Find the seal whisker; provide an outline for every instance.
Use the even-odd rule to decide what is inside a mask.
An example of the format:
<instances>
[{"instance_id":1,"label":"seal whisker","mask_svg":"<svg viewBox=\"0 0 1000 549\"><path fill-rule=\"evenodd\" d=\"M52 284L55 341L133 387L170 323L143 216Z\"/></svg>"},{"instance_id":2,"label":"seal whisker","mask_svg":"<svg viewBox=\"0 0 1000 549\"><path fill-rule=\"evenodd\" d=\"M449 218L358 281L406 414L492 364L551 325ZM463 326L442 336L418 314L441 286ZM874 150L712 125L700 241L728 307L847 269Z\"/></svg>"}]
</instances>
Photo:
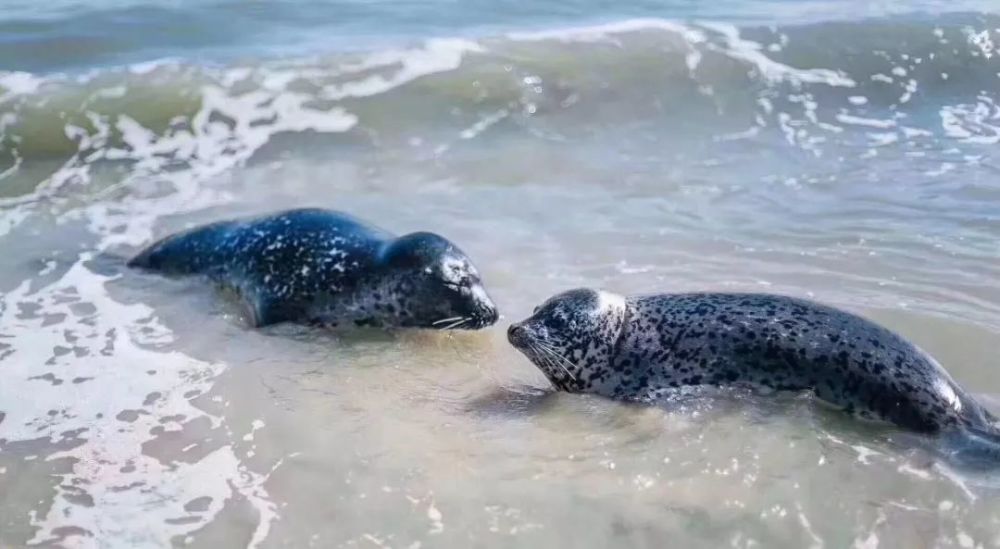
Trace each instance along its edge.
<instances>
[{"instance_id":1,"label":"seal whisker","mask_svg":"<svg viewBox=\"0 0 1000 549\"><path fill-rule=\"evenodd\" d=\"M536 361L543 367L543 373L547 370L556 370L556 365L548 355L543 353L541 348L532 346L528 348L534 356ZM564 385L556 379L549 375L544 376L558 389L564 390L566 389Z\"/></svg>"},{"instance_id":2,"label":"seal whisker","mask_svg":"<svg viewBox=\"0 0 1000 549\"><path fill-rule=\"evenodd\" d=\"M575 365L563 357L555 355L554 360L558 362L560 366L570 377L575 383L579 381L576 375L572 371L569 367L575 367Z\"/></svg>"},{"instance_id":3,"label":"seal whisker","mask_svg":"<svg viewBox=\"0 0 1000 549\"><path fill-rule=\"evenodd\" d=\"M557 365L553 362L551 358L545 355L540 355L539 358L543 366L545 366L551 370L557 370ZM559 380L549 376L546 376L554 386L558 389L562 390L566 390L566 385Z\"/></svg>"},{"instance_id":4,"label":"seal whisker","mask_svg":"<svg viewBox=\"0 0 1000 549\"><path fill-rule=\"evenodd\" d=\"M555 358L551 356L547 356L547 360L551 367L556 367L556 366L566 373L573 382L577 382L578 381L574 374L564 365ZM559 381L557 384L560 389L568 391L570 390L569 381Z\"/></svg>"},{"instance_id":5,"label":"seal whisker","mask_svg":"<svg viewBox=\"0 0 1000 549\"><path fill-rule=\"evenodd\" d=\"M559 366L574 382L578 382L577 378L567 366L575 366L567 359L556 352L555 349L541 341L536 341L535 344L537 349L543 352L554 364Z\"/></svg>"},{"instance_id":6,"label":"seal whisker","mask_svg":"<svg viewBox=\"0 0 1000 549\"><path fill-rule=\"evenodd\" d=\"M472 319L469 317L460 317L453 322L437 329L441 330L448 330L460 327Z\"/></svg>"},{"instance_id":7,"label":"seal whisker","mask_svg":"<svg viewBox=\"0 0 1000 549\"><path fill-rule=\"evenodd\" d=\"M465 317L459 317L453 321L444 325L438 328L442 330L447 330L455 326L460 324L465 321Z\"/></svg>"},{"instance_id":8,"label":"seal whisker","mask_svg":"<svg viewBox=\"0 0 1000 549\"><path fill-rule=\"evenodd\" d=\"M539 346L547 351L557 359L561 362L569 366L576 366L570 360L558 352L557 348L551 344L544 341L537 342Z\"/></svg>"},{"instance_id":9,"label":"seal whisker","mask_svg":"<svg viewBox=\"0 0 1000 549\"><path fill-rule=\"evenodd\" d=\"M445 318L435 321L431 323L432 326L436 326L442 324L452 322L466 318L462 316L455 316L453 317Z\"/></svg>"}]
</instances>

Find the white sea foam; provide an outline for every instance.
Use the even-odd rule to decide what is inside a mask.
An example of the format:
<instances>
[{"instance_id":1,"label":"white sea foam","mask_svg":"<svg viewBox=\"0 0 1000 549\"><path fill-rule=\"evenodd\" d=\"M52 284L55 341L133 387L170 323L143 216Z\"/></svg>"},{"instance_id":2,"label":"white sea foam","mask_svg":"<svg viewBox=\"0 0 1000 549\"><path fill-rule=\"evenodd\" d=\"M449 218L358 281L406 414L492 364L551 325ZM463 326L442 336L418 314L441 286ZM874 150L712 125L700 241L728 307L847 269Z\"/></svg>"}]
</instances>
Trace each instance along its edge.
<instances>
[{"instance_id":1,"label":"white sea foam","mask_svg":"<svg viewBox=\"0 0 1000 549\"><path fill-rule=\"evenodd\" d=\"M60 444L71 447L48 455L47 460L69 459L73 466L62 476L50 511L33 519L38 530L33 543L56 539L60 530L72 525L92 535L72 538L73 547L95 547L128 543L132 546L168 546L172 537L193 531L211 519L235 492L248 499L262 515L257 530L265 529L275 513L260 485L267 478L242 466L228 444L193 462L162 463L142 449L164 417L206 418L206 413L192 406L184 395L192 390L205 392L223 365L200 362L175 351L161 352L153 349L171 340L170 332L151 319L152 312L145 304L121 304L110 297L103 286L111 279L94 273L82 265L90 256L84 255L53 283L37 289L26 282L0 299L0 327L13 343L12 353L4 363L5 382L0 385L0 402L4 402L5 419L0 428L0 437L9 441L32 441L35 445ZM190 517L184 524L148 520L146 514L152 505L164 510L164 516ZM184 502L209 496L212 502L205 513L194 515L183 510ZM39 304L46 313L35 317L18 314L20 304ZM84 493L94 505L79 505L72 500ZM215 427L221 426L222 418L207 415ZM87 305L101 314L87 314ZM56 410L58 421L48 420ZM87 360L75 358L82 353Z\"/></svg>"},{"instance_id":2,"label":"white sea foam","mask_svg":"<svg viewBox=\"0 0 1000 549\"><path fill-rule=\"evenodd\" d=\"M467 53L485 51L477 42L459 39L435 39L427 42L423 47L403 50L389 50L370 55L363 62L352 65L345 65L344 71L361 73L377 69L395 71L389 78L381 74L375 74L359 80L353 80L346 83L326 86L319 95L325 99L338 100L353 97L366 97L386 92L421 77L458 68Z\"/></svg>"},{"instance_id":3,"label":"white sea foam","mask_svg":"<svg viewBox=\"0 0 1000 549\"><path fill-rule=\"evenodd\" d=\"M483 117L477 122L460 132L460 138L465 139L472 139L474 138L495 124L509 116L509 112L506 108Z\"/></svg>"},{"instance_id":4,"label":"white sea foam","mask_svg":"<svg viewBox=\"0 0 1000 549\"><path fill-rule=\"evenodd\" d=\"M705 38L704 34L699 30L677 22L664 19L648 18L636 18L627 20L594 25L567 27L525 32L513 32L506 35L509 39L520 41L531 41L552 40L568 42L596 42L613 40L616 34L628 33L649 30L660 30L676 33L694 43L703 42Z\"/></svg>"},{"instance_id":5,"label":"white sea foam","mask_svg":"<svg viewBox=\"0 0 1000 549\"><path fill-rule=\"evenodd\" d=\"M662 19L632 19L607 24L527 32L509 33L507 38L523 41L553 40L567 42L597 42L608 41L617 43L617 35L628 33L655 30L675 33L691 48L685 59L689 70L694 70L700 63L702 55L697 46L702 46L751 64L767 81L821 84L839 87L856 87L856 82L840 71L820 68L800 69L776 61L765 55L761 44L742 38L738 28L734 25L712 22L702 22L695 26ZM726 45L722 48L712 42L706 30L719 34Z\"/></svg>"},{"instance_id":6,"label":"white sea foam","mask_svg":"<svg viewBox=\"0 0 1000 549\"><path fill-rule=\"evenodd\" d=\"M940 109L941 126L945 134L949 137L966 142L981 144L995 144L1000 142L1000 108L990 95L981 94L975 103L969 104L947 105Z\"/></svg>"},{"instance_id":7,"label":"white sea foam","mask_svg":"<svg viewBox=\"0 0 1000 549\"><path fill-rule=\"evenodd\" d=\"M876 119L857 116L844 113L840 113L835 117L838 121L844 124L883 129L887 129L896 127L896 121L889 119Z\"/></svg>"},{"instance_id":8,"label":"white sea foam","mask_svg":"<svg viewBox=\"0 0 1000 549\"><path fill-rule=\"evenodd\" d=\"M846 87L851 88L857 85L855 81L841 71L821 68L800 69L781 63L770 58L763 53L761 44L742 38L738 27L729 24L717 23L701 23L704 27L713 30L724 37L727 46L721 52L733 58L742 60L752 65L765 80L772 82L782 82L818 84L823 84L836 87Z\"/></svg>"},{"instance_id":9,"label":"white sea foam","mask_svg":"<svg viewBox=\"0 0 1000 549\"><path fill-rule=\"evenodd\" d=\"M18 71L8 72L4 72L0 71L0 103L15 96L36 93L46 80L30 73Z\"/></svg>"}]
</instances>

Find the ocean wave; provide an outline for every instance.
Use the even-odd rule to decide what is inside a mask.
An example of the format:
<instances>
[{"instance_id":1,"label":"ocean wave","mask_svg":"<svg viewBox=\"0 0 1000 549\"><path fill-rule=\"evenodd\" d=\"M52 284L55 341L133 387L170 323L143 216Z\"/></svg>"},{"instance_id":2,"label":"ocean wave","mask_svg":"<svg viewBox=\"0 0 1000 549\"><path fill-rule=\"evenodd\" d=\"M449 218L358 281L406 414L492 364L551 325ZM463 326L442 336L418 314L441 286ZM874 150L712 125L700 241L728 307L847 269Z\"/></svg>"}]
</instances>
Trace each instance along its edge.
<instances>
[{"instance_id":1,"label":"ocean wave","mask_svg":"<svg viewBox=\"0 0 1000 549\"><path fill-rule=\"evenodd\" d=\"M721 139L756 138L768 130L799 149L820 155L825 142L847 139L875 147L928 135L980 144L994 144L999 132L993 91L998 78L998 57L993 48L1000 17L958 14L941 20L895 19L768 28L639 19L594 26L516 33L478 39L436 39L408 48L210 67L172 59L74 75L39 76L23 72L0 73L0 195L8 203L72 187L87 189L100 167L127 162L131 179L185 170L187 178L204 179L250 161L275 135L351 134L363 142L397 143L434 142L435 149L528 121L553 136L654 120L666 127L703 128Z\"/></svg>"}]
</instances>

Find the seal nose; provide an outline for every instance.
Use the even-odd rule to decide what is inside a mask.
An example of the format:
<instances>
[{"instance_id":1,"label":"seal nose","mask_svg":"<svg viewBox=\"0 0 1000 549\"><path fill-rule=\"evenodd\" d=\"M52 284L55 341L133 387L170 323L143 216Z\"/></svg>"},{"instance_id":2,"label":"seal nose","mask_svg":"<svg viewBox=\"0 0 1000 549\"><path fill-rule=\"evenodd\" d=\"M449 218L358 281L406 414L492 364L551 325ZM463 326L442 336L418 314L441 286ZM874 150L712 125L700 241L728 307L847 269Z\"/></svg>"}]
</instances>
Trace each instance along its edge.
<instances>
[{"instance_id":1,"label":"seal nose","mask_svg":"<svg viewBox=\"0 0 1000 549\"><path fill-rule=\"evenodd\" d=\"M478 328L483 328L495 324L499 319L499 314L497 309L493 306L489 306L485 307L478 307L472 316L475 320L475 326Z\"/></svg>"},{"instance_id":2,"label":"seal nose","mask_svg":"<svg viewBox=\"0 0 1000 549\"><path fill-rule=\"evenodd\" d=\"M510 325L507 331L508 341L513 345L517 346L524 341L527 335L524 327L516 323Z\"/></svg>"},{"instance_id":3,"label":"seal nose","mask_svg":"<svg viewBox=\"0 0 1000 549\"><path fill-rule=\"evenodd\" d=\"M481 284L477 284L472 287L471 291L473 298L474 315L477 319L480 327L484 327L492 325L498 321L500 316L498 309Z\"/></svg>"},{"instance_id":4,"label":"seal nose","mask_svg":"<svg viewBox=\"0 0 1000 549\"><path fill-rule=\"evenodd\" d=\"M492 306L487 309L485 316L485 319L488 325L492 325L498 321L500 316L498 310L495 306Z\"/></svg>"}]
</instances>

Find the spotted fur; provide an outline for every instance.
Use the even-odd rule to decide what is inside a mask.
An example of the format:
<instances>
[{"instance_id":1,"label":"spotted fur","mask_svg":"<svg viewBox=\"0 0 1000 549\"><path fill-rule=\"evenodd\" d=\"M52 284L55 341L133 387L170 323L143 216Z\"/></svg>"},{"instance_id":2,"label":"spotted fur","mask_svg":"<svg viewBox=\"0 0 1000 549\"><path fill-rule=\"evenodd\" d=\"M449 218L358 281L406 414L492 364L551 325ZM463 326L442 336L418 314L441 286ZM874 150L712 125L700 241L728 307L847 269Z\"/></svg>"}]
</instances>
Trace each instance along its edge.
<instances>
[{"instance_id":1,"label":"spotted fur","mask_svg":"<svg viewBox=\"0 0 1000 549\"><path fill-rule=\"evenodd\" d=\"M813 302L777 295L709 293L623 297L581 288L549 298L530 318L509 327L509 341L537 365L558 389L574 392L593 393L617 399L652 401L681 386L747 384L782 391L809 391L821 400L862 417L887 421L914 431L932 433L955 427L996 434L996 419L971 398L931 356L898 335L864 318Z\"/></svg>"},{"instance_id":2,"label":"spotted fur","mask_svg":"<svg viewBox=\"0 0 1000 549\"><path fill-rule=\"evenodd\" d=\"M297 209L256 218L225 221L199 227L158 241L131 260L128 265L174 275L201 275L237 291L248 304L254 326L285 322L438 328L480 328L493 324L498 318L496 307L485 291L477 271L466 255L447 239L432 233L420 232L397 237L339 212L319 209Z\"/></svg>"}]
</instances>

